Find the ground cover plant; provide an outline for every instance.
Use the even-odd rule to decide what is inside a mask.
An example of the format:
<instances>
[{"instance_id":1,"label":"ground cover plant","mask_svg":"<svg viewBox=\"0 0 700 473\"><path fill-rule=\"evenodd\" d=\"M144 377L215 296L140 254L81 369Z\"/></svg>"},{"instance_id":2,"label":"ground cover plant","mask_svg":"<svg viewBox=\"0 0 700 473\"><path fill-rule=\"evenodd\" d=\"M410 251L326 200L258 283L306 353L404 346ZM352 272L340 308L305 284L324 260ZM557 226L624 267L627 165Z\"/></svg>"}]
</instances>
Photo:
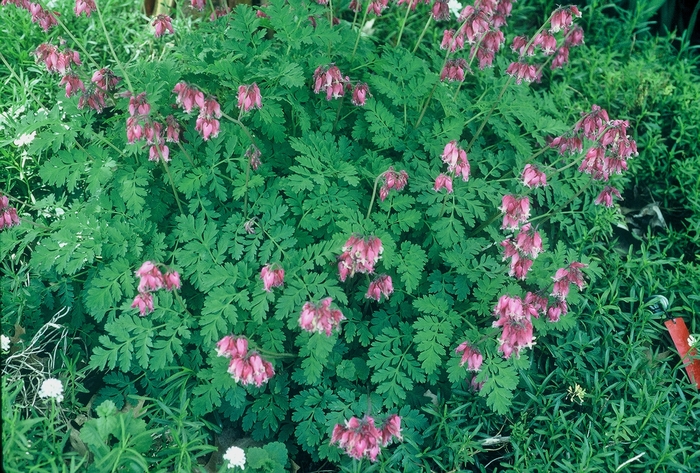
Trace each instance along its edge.
<instances>
[{"instance_id":1,"label":"ground cover plant","mask_svg":"<svg viewBox=\"0 0 700 473\"><path fill-rule=\"evenodd\" d=\"M675 364L658 355L661 338L643 298L660 287L653 277L663 273L669 289L698 274L693 264L670 272L673 248L658 249L648 261L636 262L633 252L610 258L611 225L620 219L614 203L627 179L620 175L636 155L635 122L611 102L576 102L564 90L586 66L575 62L583 41L576 6L557 7L538 15L526 7L512 15L510 2L477 2L450 14L448 3L343 5L275 1L256 9L241 4L232 11L196 3L147 21L157 38L149 40L149 54L134 53L126 41L113 44L99 4L79 2L55 16L48 5L9 3L2 8L49 27L49 39L32 47L45 76L24 112L3 115L7 175L2 196L3 328L16 326L3 370L3 418L14 435L4 440L6 467L152 471L240 468L243 448L246 470L279 471L290 468L403 471L475 469L598 471L618 467L659 436L644 426L666 424L665 444L647 454L654 468L681 471L698 462L697 449L682 443L683 426L697 426L697 395L671 384ZM57 350L44 361L20 339L26 326L32 335L66 326L81 342L64 345L39 337L33 345ZM645 327L637 344L614 329L618 316ZM618 344L626 345L624 360L650 358L624 374L610 359ZM624 415L629 391L642 415L640 428ZM24 382L28 369L36 380L56 376L66 385L66 397L55 385ZM2 56L13 83L25 83L21 66ZM38 430L39 455L32 455L27 434ZM382 42L365 35L370 27L386 30ZM68 36L77 21L92 36ZM606 383L626 392L611 402ZM667 408L665 402L676 392L686 399ZM698 313L687 291L682 309ZM600 427L589 437L582 420ZM511 445L505 453L489 451L493 445ZM650 387L667 385L651 401Z\"/></svg>"}]
</instances>

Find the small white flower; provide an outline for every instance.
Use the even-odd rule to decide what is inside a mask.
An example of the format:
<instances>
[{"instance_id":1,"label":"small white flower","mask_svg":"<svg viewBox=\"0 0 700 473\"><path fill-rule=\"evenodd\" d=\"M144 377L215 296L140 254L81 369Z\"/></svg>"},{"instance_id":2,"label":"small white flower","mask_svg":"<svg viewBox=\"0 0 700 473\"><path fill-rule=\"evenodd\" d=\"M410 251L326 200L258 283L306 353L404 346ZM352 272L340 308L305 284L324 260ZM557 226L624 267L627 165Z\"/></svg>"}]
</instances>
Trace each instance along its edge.
<instances>
[{"instance_id":1,"label":"small white flower","mask_svg":"<svg viewBox=\"0 0 700 473\"><path fill-rule=\"evenodd\" d=\"M448 4L448 7L451 13L452 14L456 17L458 17L460 13L463 8L463 6L459 1L455 0L450 0Z\"/></svg>"},{"instance_id":2,"label":"small white flower","mask_svg":"<svg viewBox=\"0 0 700 473\"><path fill-rule=\"evenodd\" d=\"M10 344L11 342L9 338L3 334L3 335L0 336L1 347L2 353L9 352L10 348Z\"/></svg>"},{"instance_id":3,"label":"small white flower","mask_svg":"<svg viewBox=\"0 0 700 473\"><path fill-rule=\"evenodd\" d=\"M241 469L245 468L246 459L244 450L236 446L231 446L233 447L228 448L222 458L229 461L228 468L240 467Z\"/></svg>"},{"instance_id":4,"label":"small white flower","mask_svg":"<svg viewBox=\"0 0 700 473\"><path fill-rule=\"evenodd\" d=\"M14 140L14 144L19 147L30 144L34 139L36 135L36 131L33 132L28 134L24 134L19 137L18 139Z\"/></svg>"},{"instance_id":5,"label":"small white flower","mask_svg":"<svg viewBox=\"0 0 700 473\"><path fill-rule=\"evenodd\" d=\"M691 334L688 338L687 342L690 347L692 347L698 344L698 340L692 335ZM3 346L4 347L4 343ZM2 349L4 350L4 348Z\"/></svg>"},{"instance_id":6,"label":"small white flower","mask_svg":"<svg viewBox=\"0 0 700 473\"><path fill-rule=\"evenodd\" d=\"M54 378L50 378L43 381L40 389L38 393L41 398L51 398L55 399L59 404L63 399L63 386L60 380Z\"/></svg>"}]
</instances>

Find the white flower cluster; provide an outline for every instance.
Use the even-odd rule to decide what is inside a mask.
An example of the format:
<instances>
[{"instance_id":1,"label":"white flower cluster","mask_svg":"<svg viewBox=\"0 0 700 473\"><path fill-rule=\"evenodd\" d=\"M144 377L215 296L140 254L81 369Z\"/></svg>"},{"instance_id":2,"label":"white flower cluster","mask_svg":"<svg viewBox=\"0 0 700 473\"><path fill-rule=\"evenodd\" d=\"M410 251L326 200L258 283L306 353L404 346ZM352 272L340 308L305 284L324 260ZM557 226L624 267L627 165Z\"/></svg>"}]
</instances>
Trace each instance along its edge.
<instances>
[{"instance_id":1,"label":"white flower cluster","mask_svg":"<svg viewBox=\"0 0 700 473\"><path fill-rule=\"evenodd\" d=\"M245 466L246 459L244 450L236 446L229 447L223 456L223 458L229 462L228 468L232 468L239 467L243 470Z\"/></svg>"},{"instance_id":2,"label":"white flower cluster","mask_svg":"<svg viewBox=\"0 0 700 473\"><path fill-rule=\"evenodd\" d=\"M55 399L59 404L63 399L63 386L60 380L54 378L50 378L43 381L40 389L38 395L43 399L47 398L51 398Z\"/></svg>"},{"instance_id":3,"label":"white flower cluster","mask_svg":"<svg viewBox=\"0 0 700 473\"><path fill-rule=\"evenodd\" d=\"M10 344L11 342L10 338L6 336L4 334L0 336L0 341L1 349L3 353L9 352L10 348Z\"/></svg>"}]
</instances>

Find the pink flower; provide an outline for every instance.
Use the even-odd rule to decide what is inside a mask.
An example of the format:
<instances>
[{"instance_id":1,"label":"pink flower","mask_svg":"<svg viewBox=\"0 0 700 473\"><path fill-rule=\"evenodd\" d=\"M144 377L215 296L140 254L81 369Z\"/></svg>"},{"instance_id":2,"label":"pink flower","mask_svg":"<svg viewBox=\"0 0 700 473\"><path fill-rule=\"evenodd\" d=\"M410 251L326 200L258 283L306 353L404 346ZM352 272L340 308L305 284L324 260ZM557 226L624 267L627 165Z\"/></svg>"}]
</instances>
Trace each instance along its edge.
<instances>
[{"instance_id":1,"label":"pink flower","mask_svg":"<svg viewBox=\"0 0 700 473\"><path fill-rule=\"evenodd\" d=\"M347 241L342 249L342 253L339 257L338 267L341 281L345 281L348 276L352 277L356 273L368 273L370 274L374 272L374 266L380 258L383 251L383 247L379 238L373 236L367 237L360 237L353 235Z\"/></svg>"},{"instance_id":2,"label":"pink flower","mask_svg":"<svg viewBox=\"0 0 700 473\"><path fill-rule=\"evenodd\" d=\"M524 304L530 306L537 312L532 314L534 317L539 318L539 313L545 314L547 310L548 302L548 298L536 293L528 292L525 298Z\"/></svg>"},{"instance_id":3,"label":"pink flower","mask_svg":"<svg viewBox=\"0 0 700 473\"><path fill-rule=\"evenodd\" d=\"M204 100L201 106L199 115L196 121L195 129L198 130L206 142L210 137L214 138L218 135L220 128L220 122L215 118L220 118L222 114L218 102L213 97L207 98L209 99Z\"/></svg>"},{"instance_id":4,"label":"pink flower","mask_svg":"<svg viewBox=\"0 0 700 473\"><path fill-rule=\"evenodd\" d=\"M578 46L584 43L584 35L583 30L580 26L576 25L571 29L565 38L565 45L568 46L574 46L572 47Z\"/></svg>"},{"instance_id":5,"label":"pink flower","mask_svg":"<svg viewBox=\"0 0 700 473\"><path fill-rule=\"evenodd\" d=\"M561 30L567 31L573 22L573 17L581 17L581 13L576 6L571 6L569 7L560 7L552 14L550 22L550 32L555 33Z\"/></svg>"},{"instance_id":6,"label":"pink flower","mask_svg":"<svg viewBox=\"0 0 700 473\"><path fill-rule=\"evenodd\" d=\"M528 38L524 36L516 36L513 40L511 45L511 49L515 52L519 53L520 57L529 56L533 56L534 54L535 45L529 42Z\"/></svg>"},{"instance_id":7,"label":"pink flower","mask_svg":"<svg viewBox=\"0 0 700 473\"><path fill-rule=\"evenodd\" d=\"M445 0L436 0L431 9L431 14L434 20L438 21L442 21L449 20L450 18L449 2Z\"/></svg>"},{"instance_id":8,"label":"pink flower","mask_svg":"<svg viewBox=\"0 0 700 473\"><path fill-rule=\"evenodd\" d=\"M552 296L556 297L560 300L564 300L568 294L570 284L575 284L581 291L585 284L583 273L581 272L581 268L588 266L578 262L573 262L566 268L561 268L557 270L553 278L555 282Z\"/></svg>"},{"instance_id":9,"label":"pink flower","mask_svg":"<svg viewBox=\"0 0 700 473\"><path fill-rule=\"evenodd\" d=\"M228 14L230 11L228 7L221 7L217 6L211 13L209 18L212 22L219 18L220 18Z\"/></svg>"},{"instance_id":10,"label":"pink flower","mask_svg":"<svg viewBox=\"0 0 700 473\"><path fill-rule=\"evenodd\" d=\"M455 173L456 176L462 176L463 181L468 181L470 172L470 165L468 161L466 152L458 146L456 141L450 141L445 147L442 155L442 159L448 166L448 171ZM437 186L437 180L436 182L436 188Z\"/></svg>"},{"instance_id":11,"label":"pink flower","mask_svg":"<svg viewBox=\"0 0 700 473\"><path fill-rule=\"evenodd\" d=\"M507 67L506 73L516 78L516 83L519 84L524 80L526 82L540 81L542 73L538 66L519 62L513 62Z\"/></svg>"},{"instance_id":12,"label":"pink flower","mask_svg":"<svg viewBox=\"0 0 700 473\"><path fill-rule=\"evenodd\" d=\"M547 185L546 178L546 174L538 169L535 165L531 164L526 164L523 170L521 177L524 185L530 188L535 188Z\"/></svg>"},{"instance_id":13,"label":"pink flower","mask_svg":"<svg viewBox=\"0 0 700 473\"><path fill-rule=\"evenodd\" d=\"M260 109L262 107L260 91L256 83L249 85L241 85L238 89L238 106L244 113L254 108Z\"/></svg>"},{"instance_id":14,"label":"pink flower","mask_svg":"<svg viewBox=\"0 0 700 473\"><path fill-rule=\"evenodd\" d=\"M440 47L441 49L448 50L448 48L450 52L455 52L456 50L460 50L464 48L464 35L458 33L454 30L444 30L443 34L443 38Z\"/></svg>"},{"instance_id":15,"label":"pink flower","mask_svg":"<svg viewBox=\"0 0 700 473\"><path fill-rule=\"evenodd\" d=\"M587 151L579 168L579 171L589 174L596 180L603 180L607 181L609 177L609 171L605 154L605 148L597 144L596 144Z\"/></svg>"},{"instance_id":16,"label":"pink flower","mask_svg":"<svg viewBox=\"0 0 700 473\"><path fill-rule=\"evenodd\" d=\"M464 81L465 73L469 68L467 63L465 59L459 58L461 59L451 59L446 62L444 67L441 73L440 80L443 81L447 80L450 81Z\"/></svg>"},{"instance_id":17,"label":"pink flower","mask_svg":"<svg viewBox=\"0 0 700 473\"><path fill-rule=\"evenodd\" d=\"M98 113L102 112L105 106L105 92L100 89L98 89L91 92L83 93L80 98L78 104L78 108L81 109L87 104L87 105Z\"/></svg>"},{"instance_id":18,"label":"pink flower","mask_svg":"<svg viewBox=\"0 0 700 473\"><path fill-rule=\"evenodd\" d=\"M308 302L303 307L300 315L299 322L300 327L305 330L312 333L318 333L325 332L327 336L330 336L333 330L339 326L340 321L346 319L339 310L329 308L333 298L328 297L320 301L318 305Z\"/></svg>"},{"instance_id":19,"label":"pink flower","mask_svg":"<svg viewBox=\"0 0 700 473\"><path fill-rule=\"evenodd\" d=\"M271 288L275 287L279 287L283 285L284 279L284 269L280 267L275 267L268 264L263 267L261 271L260 277L263 281L265 291L271 292Z\"/></svg>"},{"instance_id":20,"label":"pink flower","mask_svg":"<svg viewBox=\"0 0 700 473\"><path fill-rule=\"evenodd\" d=\"M465 341L458 346L455 350L456 353L462 353L462 359L461 357L460 367L467 363L467 370L472 371L478 372L483 361L483 357L480 351L475 347L468 341Z\"/></svg>"},{"instance_id":21,"label":"pink flower","mask_svg":"<svg viewBox=\"0 0 700 473\"><path fill-rule=\"evenodd\" d=\"M250 145L247 149L245 153L246 158L248 158L251 167L254 171L257 170L261 163L260 159L261 153L259 149L254 145Z\"/></svg>"},{"instance_id":22,"label":"pink flower","mask_svg":"<svg viewBox=\"0 0 700 473\"><path fill-rule=\"evenodd\" d=\"M382 275L370 283L368 290L365 297L371 299L379 301L382 294L387 298L393 293L393 286L391 277L387 275Z\"/></svg>"},{"instance_id":23,"label":"pink flower","mask_svg":"<svg viewBox=\"0 0 700 473\"><path fill-rule=\"evenodd\" d=\"M359 83L353 88L352 97L352 103L357 106L364 106L365 104L367 95L371 96L367 83Z\"/></svg>"},{"instance_id":24,"label":"pink flower","mask_svg":"<svg viewBox=\"0 0 700 473\"><path fill-rule=\"evenodd\" d=\"M265 383L275 374L274 369L270 362L263 359L258 352L253 351L244 356L232 357L228 370L234 380L244 385L254 384L258 387Z\"/></svg>"},{"instance_id":25,"label":"pink flower","mask_svg":"<svg viewBox=\"0 0 700 473\"><path fill-rule=\"evenodd\" d=\"M179 142L180 126L179 124L173 115L168 115L166 118L166 142L172 142L177 143Z\"/></svg>"},{"instance_id":26,"label":"pink flower","mask_svg":"<svg viewBox=\"0 0 700 473\"><path fill-rule=\"evenodd\" d=\"M146 93L142 92L136 96L131 96L129 101L129 105L128 109L131 116L142 115L148 115L150 112L150 105L146 98Z\"/></svg>"},{"instance_id":27,"label":"pink flower","mask_svg":"<svg viewBox=\"0 0 700 473\"><path fill-rule=\"evenodd\" d=\"M568 314L568 306L565 300L559 300L556 302L547 309L547 317L550 322L558 322L562 316Z\"/></svg>"},{"instance_id":28,"label":"pink flower","mask_svg":"<svg viewBox=\"0 0 700 473\"><path fill-rule=\"evenodd\" d=\"M534 37L533 42L533 46L540 47L544 55L548 56L553 54L557 48L557 42L555 37L545 31L543 31Z\"/></svg>"},{"instance_id":29,"label":"pink flower","mask_svg":"<svg viewBox=\"0 0 700 473\"><path fill-rule=\"evenodd\" d=\"M170 291L170 290L177 289L179 290L181 287L181 282L179 273L175 271L167 272L164 276L164 280L165 288Z\"/></svg>"},{"instance_id":30,"label":"pink flower","mask_svg":"<svg viewBox=\"0 0 700 473\"><path fill-rule=\"evenodd\" d=\"M535 259L542 250L542 240L540 234L536 230L532 229L531 224L528 223L522 226L516 238L515 245L522 253L529 256L534 259Z\"/></svg>"},{"instance_id":31,"label":"pink flower","mask_svg":"<svg viewBox=\"0 0 700 473\"><path fill-rule=\"evenodd\" d=\"M559 154L563 156L567 150L570 154L574 154L578 153L582 151L582 142L581 138L574 136L569 137L562 135L551 140L549 144L550 148L559 148Z\"/></svg>"},{"instance_id":32,"label":"pink flower","mask_svg":"<svg viewBox=\"0 0 700 473\"><path fill-rule=\"evenodd\" d=\"M517 278L515 279L525 280L528 272L533 264L533 260L529 258L525 255L519 253L512 256L510 267L509 276Z\"/></svg>"},{"instance_id":33,"label":"pink flower","mask_svg":"<svg viewBox=\"0 0 700 473\"><path fill-rule=\"evenodd\" d=\"M356 13L360 11L362 9L361 2L360 0L351 0L349 7L350 10Z\"/></svg>"},{"instance_id":34,"label":"pink flower","mask_svg":"<svg viewBox=\"0 0 700 473\"><path fill-rule=\"evenodd\" d=\"M9 200L7 196L0 194L0 230L14 226L19 225L20 221L16 208L9 206Z\"/></svg>"},{"instance_id":35,"label":"pink flower","mask_svg":"<svg viewBox=\"0 0 700 473\"><path fill-rule=\"evenodd\" d=\"M47 43L45 43L38 46L34 53L37 57L37 61L44 62L47 68L48 72L57 72L64 75L70 69L72 64L81 65L80 57L78 52L67 49L59 51L57 47Z\"/></svg>"},{"instance_id":36,"label":"pink flower","mask_svg":"<svg viewBox=\"0 0 700 473\"><path fill-rule=\"evenodd\" d=\"M594 203L598 205L602 204L609 208L613 206L613 196L621 200L621 195L619 191L615 188L610 186L606 186L603 190L597 197Z\"/></svg>"},{"instance_id":37,"label":"pink flower","mask_svg":"<svg viewBox=\"0 0 700 473\"><path fill-rule=\"evenodd\" d=\"M367 11L369 13L373 13L377 16L381 16L383 10L387 8L389 0L371 0L368 6Z\"/></svg>"},{"instance_id":38,"label":"pink flower","mask_svg":"<svg viewBox=\"0 0 700 473\"><path fill-rule=\"evenodd\" d=\"M159 14L151 25L155 27L155 37L158 38L162 36L166 31L170 34L174 34L174 31L172 25L170 16L162 14Z\"/></svg>"},{"instance_id":39,"label":"pink flower","mask_svg":"<svg viewBox=\"0 0 700 473\"><path fill-rule=\"evenodd\" d=\"M205 6L205 0L191 0L191 4L192 8L196 9L202 12Z\"/></svg>"},{"instance_id":40,"label":"pink flower","mask_svg":"<svg viewBox=\"0 0 700 473\"><path fill-rule=\"evenodd\" d=\"M38 23L42 29L47 33L49 29L58 24L58 22L55 15L58 14L44 9L40 4L36 3L29 3L28 10L31 15L31 21L34 23Z\"/></svg>"},{"instance_id":41,"label":"pink flower","mask_svg":"<svg viewBox=\"0 0 700 473\"><path fill-rule=\"evenodd\" d=\"M521 350L532 346L534 341L531 316L536 314L537 312L533 307L523 304L521 299L517 297L512 297L504 295L500 298L494 311L494 315L499 319L493 323L493 327L502 327L503 331L500 338L500 344L499 351L501 351L506 359L514 353L518 356Z\"/></svg>"},{"instance_id":42,"label":"pink flower","mask_svg":"<svg viewBox=\"0 0 700 473\"><path fill-rule=\"evenodd\" d=\"M330 443L333 444L337 443L340 448L344 449L349 456L356 459L369 458L372 462L376 461L382 447L380 446L389 444L393 437L401 439L400 432L400 417L396 415L392 415L385 422L380 431L376 428L373 417L366 416L361 420L354 417L344 423L345 425L338 424L334 427Z\"/></svg>"},{"instance_id":43,"label":"pink flower","mask_svg":"<svg viewBox=\"0 0 700 473\"><path fill-rule=\"evenodd\" d=\"M81 13L85 12L86 16L90 17L92 11L96 10L96 6L93 0L76 0L74 10L75 16L80 16Z\"/></svg>"},{"instance_id":44,"label":"pink flower","mask_svg":"<svg viewBox=\"0 0 700 473\"><path fill-rule=\"evenodd\" d=\"M177 104L181 105L184 111L189 114L194 107L200 108L204 107L205 100L203 92L200 91L193 87L188 86L185 82L180 82L175 85L173 92L177 94L176 101Z\"/></svg>"},{"instance_id":45,"label":"pink flower","mask_svg":"<svg viewBox=\"0 0 700 473\"><path fill-rule=\"evenodd\" d=\"M381 201L384 201L388 195L390 190L393 189L399 191L403 189L407 183L408 177L407 173L403 170L397 173L391 165L388 170L383 173L384 183L380 190L380 197Z\"/></svg>"},{"instance_id":46,"label":"pink flower","mask_svg":"<svg viewBox=\"0 0 700 473\"><path fill-rule=\"evenodd\" d=\"M117 76L108 68L103 68L96 71L95 72L90 80L103 92L109 92L114 90L116 86L121 80L121 78Z\"/></svg>"},{"instance_id":47,"label":"pink flower","mask_svg":"<svg viewBox=\"0 0 700 473\"><path fill-rule=\"evenodd\" d=\"M569 49L567 46L563 46L556 51L556 55L552 61L550 68L553 70L563 67L568 62L569 54Z\"/></svg>"},{"instance_id":48,"label":"pink flower","mask_svg":"<svg viewBox=\"0 0 700 473\"><path fill-rule=\"evenodd\" d=\"M577 123L574 128L575 132L583 131L584 136L592 140L597 140L600 132L604 131L607 125L610 120L607 112L596 105L593 105L590 113L582 113L582 118Z\"/></svg>"},{"instance_id":49,"label":"pink flower","mask_svg":"<svg viewBox=\"0 0 700 473\"><path fill-rule=\"evenodd\" d=\"M451 177L445 174L441 174L435 179L434 190L438 191L444 188L447 189L448 194L453 192L452 179Z\"/></svg>"},{"instance_id":50,"label":"pink flower","mask_svg":"<svg viewBox=\"0 0 700 473\"><path fill-rule=\"evenodd\" d=\"M69 73L64 75L59 85L65 85L66 97L70 97L75 94L79 90L85 92L85 87L82 81L75 73Z\"/></svg>"},{"instance_id":51,"label":"pink flower","mask_svg":"<svg viewBox=\"0 0 700 473\"><path fill-rule=\"evenodd\" d=\"M170 162L169 151L169 147L161 142L157 144L152 145L149 150L149 160L157 162L161 159L165 162Z\"/></svg>"},{"instance_id":52,"label":"pink flower","mask_svg":"<svg viewBox=\"0 0 700 473\"><path fill-rule=\"evenodd\" d=\"M314 71L314 93L318 94L323 91L326 91L327 100L331 100L333 98L338 98L344 95L345 91L345 84L349 82L349 77L343 77L338 67L332 64L326 67L320 66Z\"/></svg>"},{"instance_id":53,"label":"pink flower","mask_svg":"<svg viewBox=\"0 0 700 473\"><path fill-rule=\"evenodd\" d=\"M155 264L150 261L145 261L139 269L135 273L140 279L138 290L141 293L157 290L165 286L165 281L162 274Z\"/></svg>"},{"instance_id":54,"label":"pink flower","mask_svg":"<svg viewBox=\"0 0 700 473\"><path fill-rule=\"evenodd\" d=\"M149 293L139 293L135 298L131 305L132 308L138 308L142 317L149 313L153 312L154 308L152 295Z\"/></svg>"},{"instance_id":55,"label":"pink flower","mask_svg":"<svg viewBox=\"0 0 700 473\"><path fill-rule=\"evenodd\" d=\"M231 358L242 358L246 356L248 352L248 340L244 337L236 337L231 335L227 335L220 340L217 344L217 356L221 356Z\"/></svg>"},{"instance_id":56,"label":"pink flower","mask_svg":"<svg viewBox=\"0 0 700 473\"><path fill-rule=\"evenodd\" d=\"M513 195L505 195L502 199L502 205L499 209L505 214L502 226L503 229L516 229L519 223L526 222L530 215L530 204L529 199L527 196L519 198Z\"/></svg>"}]
</instances>

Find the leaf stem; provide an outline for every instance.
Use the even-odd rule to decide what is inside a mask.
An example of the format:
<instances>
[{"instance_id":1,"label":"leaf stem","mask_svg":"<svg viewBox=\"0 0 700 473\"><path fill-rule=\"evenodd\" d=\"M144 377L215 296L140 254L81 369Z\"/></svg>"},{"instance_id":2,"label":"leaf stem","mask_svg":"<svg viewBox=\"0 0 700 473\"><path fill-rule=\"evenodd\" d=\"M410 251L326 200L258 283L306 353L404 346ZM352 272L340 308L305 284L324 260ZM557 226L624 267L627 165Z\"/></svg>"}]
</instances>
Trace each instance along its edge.
<instances>
[{"instance_id":1,"label":"leaf stem","mask_svg":"<svg viewBox=\"0 0 700 473\"><path fill-rule=\"evenodd\" d=\"M415 54L425 34L432 19L432 14L428 14L428 19L416 43L412 51L413 54Z\"/></svg>"},{"instance_id":2,"label":"leaf stem","mask_svg":"<svg viewBox=\"0 0 700 473\"><path fill-rule=\"evenodd\" d=\"M101 11L98 5L98 1L95 1L95 5L102 28L109 47L112 54L119 67L122 72L130 90L133 94L135 92L127 72L117 55L114 49L113 45L111 41L111 37L106 28Z\"/></svg>"},{"instance_id":3,"label":"leaf stem","mask_svg":"<svg viewBox=\"0 0 700 473\"><path fill-rule=\"evenodd\" d=\"M169 180L180 214L184 215L181 203L176 189L174 183L173 179L166 162L164 160L159 146L155 145L158 152L160 162L161 162L165 170Z\"/></svg>"},{"instance_id":4,"label":"leaf stem","mask_svg":"<svg viewBox=\"0 0 700 473\"><path fill-rule=\"evenodd\" d=\"M413 1L420 1L418 0L409 0L409 3L407 3L406 8L406 13L403 19L398 36L396 41L395 48L399 46L405 26L407 22L407 19L411 10L410 6L410 2Z\"/></svg>"},{"instance_id":5,"label":"leaf stem","mask_svg":"<svg viewBox=\"0 0 700 473\"><path fill-rule=\"evenodd\" d=\"M351 57L350 62L354 58L359 42L362 31L365 25L366 20L368 15L368 8L366 8L364 13L360 28L358 28L358 32L356 40Z\"/></svg>"},{"instance_id":6,"label":"leaf stem","mask_svg":"<svg viewBox=\"0 0 700 473\"><path fill-rule=\"evenodd\" d=\"M374 202L376 197L376 193L379 180L384 176L385 172L384 172L377 176L374 183L373 191L369 207L367 212L366 219L369 219Z\"/></svg>"}]
</instances>

